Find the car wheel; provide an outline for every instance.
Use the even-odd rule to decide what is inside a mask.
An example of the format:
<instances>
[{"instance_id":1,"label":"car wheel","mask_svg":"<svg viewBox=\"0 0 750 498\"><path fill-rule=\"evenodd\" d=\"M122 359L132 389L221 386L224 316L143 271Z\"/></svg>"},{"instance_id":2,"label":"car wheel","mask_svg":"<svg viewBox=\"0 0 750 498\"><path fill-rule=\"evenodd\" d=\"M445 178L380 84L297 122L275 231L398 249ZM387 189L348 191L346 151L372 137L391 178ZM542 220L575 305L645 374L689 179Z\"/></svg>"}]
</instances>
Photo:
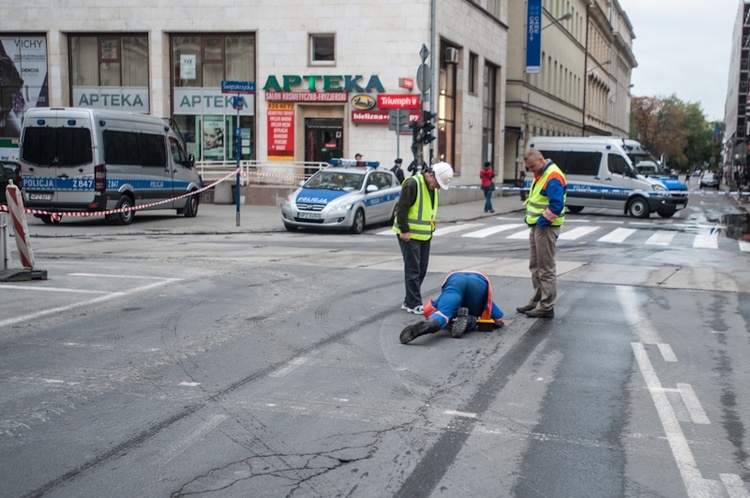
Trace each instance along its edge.
<instances>
[{"instance_id":1,"label":"car wheel","mask_svg":"<svg viewBox=\"0 0 750 498\"><path fill-rule=\"evenodd\" d=\"M196 217L198 210L199 200L197 194L193 194L188 197L183 211L185 217L188 218Z\"/></svg>"},{"instance_id":2,"label":"car wheel","mask_svg":"<svg viewBox=\"0 0 750 498\"><path fill-rule=\"evenodd\" d=\"M568 211L574 214L580 213L583 209L583 206L566 206L567 211Z\"/></svg>"},{"instance_id":3,"label":"car wheel","mask_svg":"<svg viewBox=\"0 0 750 498\"><path fill-rule=\"evenodd\" d=\"M630 203L628 208L628 212L631 217L640 218L646 218L650 215L648 204L645 199L641 198L634 198Z\"/></svg>"},{"instance_id":4,"label":"car wheel","mask_svg":"<svg viewBox=\"0 0 750 498\"><path fill-rule=\"evenodd\" d=\"M120 225L128 225L132 222L135 212L129 208L133 208L133 203L132 199L128 195L124 195L120 200L117 205L116 209L126 209L125 211L115 214L114 220L115 224Z\"/></svg>"},{"instance_id":5,"label":"car wheel","mask_svg":"<svg viewBox=\"0 0 750 498\"><path fill-rule=\"evenodd\" d=\"M363 209L358 209L355 213L353 223L350 229L350 232L356 234L360 234L363 232L365 224L365 217Z\"/></svg>"}]
</instances>

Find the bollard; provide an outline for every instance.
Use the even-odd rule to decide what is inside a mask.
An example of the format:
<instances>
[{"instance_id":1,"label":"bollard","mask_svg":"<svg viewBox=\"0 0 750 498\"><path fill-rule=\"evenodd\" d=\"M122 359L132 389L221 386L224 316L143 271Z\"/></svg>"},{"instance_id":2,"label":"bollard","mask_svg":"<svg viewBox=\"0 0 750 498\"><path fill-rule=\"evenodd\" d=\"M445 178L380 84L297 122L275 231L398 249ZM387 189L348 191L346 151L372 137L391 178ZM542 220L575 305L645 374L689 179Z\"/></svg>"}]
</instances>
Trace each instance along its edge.
<instances>
[{"instance_id":1,"label":"bollard","mask_svg":"<svg viewBox=\"0 0 750 498\"><path fill-rule=\"evenodd\" d=\"M16 243L23 268L33 270L34 266L34 259L33 252L28 242L28 231L23 204L22 196L19 188L11 181L6 188L6 196L14 230Z\"/></svg>"},{"instance_id":2,"label":"bollard","mask_svg":"<svg viewBox=\"0 0 750 498\"><path fill-rule=\"evenodd\" d=\"M8 230L8 223L7 219L8 217L5 212L0 212L0 260L2 260L2 266L0 267L0 271L6 270L9 268L9 264L10 254L8 248L8 241L9 237Z\"/></svg>"}]
</instances>

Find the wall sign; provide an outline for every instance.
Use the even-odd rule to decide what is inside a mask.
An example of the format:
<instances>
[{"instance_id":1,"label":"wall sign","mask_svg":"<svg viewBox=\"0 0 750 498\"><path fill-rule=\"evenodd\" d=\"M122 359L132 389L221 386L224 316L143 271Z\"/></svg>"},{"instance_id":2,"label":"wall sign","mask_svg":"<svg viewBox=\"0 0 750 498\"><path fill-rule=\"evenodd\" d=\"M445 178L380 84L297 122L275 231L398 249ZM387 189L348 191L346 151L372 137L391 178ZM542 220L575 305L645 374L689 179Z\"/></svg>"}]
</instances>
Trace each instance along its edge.
<instances>
[{"instance_id":1,"label":"wall sign","mask_svg":"<svg viewBox=\"0 0 750 498\"><path fill-rule=\"evenodd\" d=\"M271 161L294 161L294 104L290 103L269 103L267 107L268 137L268 159Z\"/></svg>"},{"instance_id":2,"label":"wall sign","mask_svg":"<svg viewBox=\"0 0 750 498\"><path fill-rule=\"evenodd\" d=\"M369 93L373 91L382 92L386 92L378 76L372 74L366 84L362 75L282 75L280 78L274 75L270 75L267 79L263 89L267 91L278 91L306 90L312 92L320 91L327 92L341 91L346 92Z\"/></svg>"},{"instance_id":3,"label":"wall sign","mask_svg":"<svg viewBox=\"0 0 750 498\"><path fill-rule=\"evenodd\" d=\"M193 115L212 114L225 115L230 114L234 115L238 113L233 106L233 95L229 94L223 94L219 88L193 88L183 87L181 88L174 88L173 101L174 114L181 115ZM239 111L239 114L249 116L254 115L254 108L255 100L249 96L243 96L243 109Z\"/></svg>"}]
</instances>

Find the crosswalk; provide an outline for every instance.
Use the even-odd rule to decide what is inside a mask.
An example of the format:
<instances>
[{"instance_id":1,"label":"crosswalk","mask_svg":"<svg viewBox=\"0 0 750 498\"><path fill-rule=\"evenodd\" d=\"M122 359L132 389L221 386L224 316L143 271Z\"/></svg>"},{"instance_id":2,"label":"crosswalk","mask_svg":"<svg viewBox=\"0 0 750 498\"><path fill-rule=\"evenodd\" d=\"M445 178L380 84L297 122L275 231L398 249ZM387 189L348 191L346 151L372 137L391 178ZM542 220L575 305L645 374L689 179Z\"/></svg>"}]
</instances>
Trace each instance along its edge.
<instances>
[{"instance_id":1,"label":"crosswalk","mask_svg":"<svg viewBox=\"0 0 750 498\"><path fill-rule=\"evenodd\" d=\"M567 224L562 227L559 242L574 241L600 242L607 244L641 244L649 246L680 247L715 250L720 249L750 253L750 241L735 240L724 236L720 226L696 224L673 225L667 228L657 228L647 225L638 228L616 227L604 225L589 225L577 226L573 224ZM494 221L456 223L440 227L434 232L434 237L458 237L478 239L501 238L513 240L527 240L529 235L529 229L525 224L508 222L499 219ZM377 231L377 235L393 235L392 230Z\"/></svg>"}]
</instances>

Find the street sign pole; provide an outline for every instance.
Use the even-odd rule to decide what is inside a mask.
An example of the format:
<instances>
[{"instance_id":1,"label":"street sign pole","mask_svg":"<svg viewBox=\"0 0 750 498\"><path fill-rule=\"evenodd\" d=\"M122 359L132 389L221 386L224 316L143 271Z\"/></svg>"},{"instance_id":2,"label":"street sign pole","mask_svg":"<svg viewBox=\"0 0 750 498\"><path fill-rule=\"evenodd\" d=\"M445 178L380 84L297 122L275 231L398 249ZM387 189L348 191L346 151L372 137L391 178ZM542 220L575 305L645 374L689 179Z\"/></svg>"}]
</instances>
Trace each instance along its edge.
<instances>
[{"instance_id":1,"label":"street sign pole","mask_svg":"<svg viewBox=\"0 0 750 498\"><path fill-rule=\"evenodd\" d=\"M241 147L240 111L242 108L242 98L239 93L234 99L234 106L237 110L236 122L234 132L235 137L236 167L236 226L240 227L240 190L241 186L240 169Z\"/></svg>"}]
</instances>

